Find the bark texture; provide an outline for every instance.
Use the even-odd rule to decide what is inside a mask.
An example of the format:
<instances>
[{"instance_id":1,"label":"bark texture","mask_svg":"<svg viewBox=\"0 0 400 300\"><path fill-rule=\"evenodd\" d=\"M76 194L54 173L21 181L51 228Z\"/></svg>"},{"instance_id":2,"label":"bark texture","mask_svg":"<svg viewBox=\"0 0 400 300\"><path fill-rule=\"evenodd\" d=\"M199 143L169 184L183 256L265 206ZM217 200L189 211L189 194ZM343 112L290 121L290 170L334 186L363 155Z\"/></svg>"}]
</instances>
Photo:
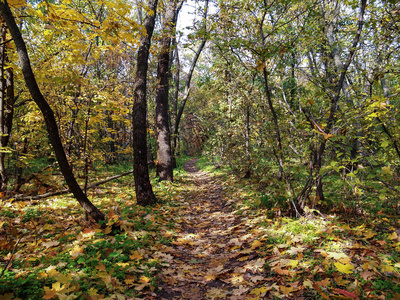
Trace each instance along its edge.
<instances>
[{"instance_id":1,"label":"bark texture","mask_svg":"<svg viewBox=\"0 0 400 300\"><path fill-rule=\"evenodd\" d=\"M61 171L71 192L86 212L97 222L105 219L104 214L94 206L83 192L76 180L66 156L60 137L57 124L54 115L53 111L45 99L40 90L33 72L26 46L8 3L5 1L0 1L0 12L7 25L10 32L15 43L24 79L32 98L40 109L43 115L50 141L53 147Z\"/></svg>"},{"instance_id":2,"label":"bark texture","mask_svg":"<svg viewBox=\"0 0 400 300\"><path fill-rule=\"evenodd\" d=\"M137 56L137 68L135 78L134 93L133 116L133 136L134 158L134 175L137 204L144 206L154 204L156 199L150 182L147 161L147 128L146 124L147 108L147 99L146 95L147 87L147 80L148 60L151 41L155 23L156 12L158 0L150 0L149 9L154 12L151 14L147 14L143 24L146 29L147 35L141 38Z\"/></svg>"},{"instance_id":3,"label":"bark texture","mask_svg":"<svg viewBox=\"0 0 400 300\"><path fill-rule=\"evenodd\" d=\"M172 36L175 30L176 20L175 21L176 0L170 0L166 9L163 25L163 37L160 42L161 50L158 63L157 76L158 85L156 93L156 115L157 137L157 174L160 181L173 181L173 163L171 145L171 135L169 117L169 83L171 75L170 74L170 48Z\"/></svg>"}]
</instances>

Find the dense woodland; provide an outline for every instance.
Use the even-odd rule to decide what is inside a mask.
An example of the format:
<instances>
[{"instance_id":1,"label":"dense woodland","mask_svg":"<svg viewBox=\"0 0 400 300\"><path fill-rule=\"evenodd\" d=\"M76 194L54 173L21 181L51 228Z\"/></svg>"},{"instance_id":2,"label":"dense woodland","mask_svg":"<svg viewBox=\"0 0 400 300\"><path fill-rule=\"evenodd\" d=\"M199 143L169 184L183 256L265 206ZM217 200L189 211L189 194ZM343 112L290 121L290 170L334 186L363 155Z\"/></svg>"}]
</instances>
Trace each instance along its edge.
<instances>
[{"instance_id":1,"label":"dense woodland","mask_svg":"<svg viewBox=\"0 0 400 300\"><path fill-rule=\"evenodd\" d=\"M256 0L128 0L124 1L34 0L0 0L0 294L11 299L101 299L105 297L156 299L341 299L399 299L400 191L400 4L395 0ZM176 284L160 275L167 265L174 265L172 245L178 248L192 246L181 233L194 234L196 225L181 215L193 214L193 207L205 205L199 197L203 192L211 203L210 213L220 209L231 219L233 228L245 219L254 220L256 225L243 228L254 238L238 245L238 260L261 259L263 267L254 272L259 280L229 281L226 261L223 269L204 275L205 282L223 282L185 296L182 290L167 293L160 282ZM202 178L184 162L193 156L201 157L198 167L209 172ZM192 265L202 260L185 248ZM222 231L234 230L222 222L213 224ZM102 287L88 282L91 277L104 280ZM225 198L232 211L225 211L221 201ZM282 228L291 233L290 239L279 233ZM301 262L309 258L315 260L305 267ZM30 247L33 257L24 253L24 247ZM205 235L206 244L213 235ZM183 280L179 272L173 277Z\"/></svg>"}]
</instances>

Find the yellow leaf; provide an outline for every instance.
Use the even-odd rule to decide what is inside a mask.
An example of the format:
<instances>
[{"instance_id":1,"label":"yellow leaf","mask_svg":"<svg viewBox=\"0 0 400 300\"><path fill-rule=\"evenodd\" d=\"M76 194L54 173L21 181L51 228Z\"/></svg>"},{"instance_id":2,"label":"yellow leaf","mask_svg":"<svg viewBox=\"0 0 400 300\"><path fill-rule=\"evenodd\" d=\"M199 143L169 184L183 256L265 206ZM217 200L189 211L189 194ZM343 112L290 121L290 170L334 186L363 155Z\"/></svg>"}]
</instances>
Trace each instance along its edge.
<instances>
[{"instance_id":1,"label":"yellow leaf","mask_svg":"<svg viewBox=\"0 0 400 300\"><path fill-rule=\"evenodd\" d=\"M354 266L351 264L344 264L337 262L334 263L334 264L338 270L339 272L347 274L352 274L353 272Z\"/></svg>"},{"instance_id":2,"label":"yellow leaf","mask_svg":"<svg viewBox=\"0 0 400 300\"><path fill-rule=\"evenodd\" d=\"M313 286L313 282L311 280L307 279L303 282L304 287L312 288Z\"/></svg>"},{"instance_id":3,"label":"yellow leaf","mask_svg":"<svg viewBox=\"0 0 400 300\"><path fill-rule=\"evenodd\" d=\"M130 254L130 259L133 260L137 260L143 258L143 255L137 252L139 251L135 250L132 254L131 256Z\"/></svg>"},{"instance_id":4,"label":"yellow leaf","mask_svg":"<svg viewBox=\"0 0 400 300\"><path fill-rule=\"evenodd\" d=\"M396 240L398 237L397 233L394 231L393 233L388 236L388 239L392 240Z\"/></svg>"},{"instance_id":5,"label":"yellow leaf","mask_svg":"<svg viewBox=\"0 0 400 300\"><path fill-rule=\"evenodd\" d=\"M256 288L251 291L250 294L255 294L253 295L259 296L265 293L266 291L267 293L268 288L266 287L262 287L260 288Z\"/></svg>"},{"instance_id":6,"label":"yellow leaf","mask_svg":"<svg viewBox=\"0 0 400 300\"><path fill-rule=\"evenodd\" d=\"M245 261L249 259L249 256L244 256L237 259L240 261Z\"/></svg>"},{"instance_id":7,"label":"yellow leaf","mask_svg":"<svg viewBox=\"0 0 400 300\"><path fill-rule=\"evenodd\" d=\"M289 260L291 261L287 264L289 265L293 268L296 268L298 266L299 262L298 260Z\"/></svg>"},{"instance_id":8,"label":"yellow leaf","mask_svg":"<svg viewBox=\"0 0 400 300\"><path fill-rule=\"evenodd\" d=\"M43 299L50 299L56 296L57 292L47 287L44 287L45 295L44 293Z\"/></svg>"},{"instance_id":9,"label":"yellow leaf","mask_svg":"<svg viewBox=\"0 0 400 300\"><path fill-rule=\"evenodd\" d=\"M71 275L69 275L59 274L56 279L59 282L63 284L66 284L72 281L73 279Z\"/></svg>"},{"instance_id":10,"label":"yellow leaf","mask_svg":"<svg viewBox=\"0 0 400 300\"><path fill-rule=\"evenodd\" d=\"M100 294L98 294L96 289L92 288L91 287L88 291L88 295L91 296L97 296Z\"/></svg>"},{"instance_id":11,"label":"yellow leaf","mask_svg":"<svg viewBox=\"0 0 400 300\"><path fill-rule=\"evenodd\" d=\"M368 231L365 233L364 232L364 236L368 239L369 239L375 236L377 233L374 233L374 232L370 230Z\"/></svg>"},{"instance_id":12,"label":"yellow leaf","mask_svg":"<svg viewBox=\"0 0 400 300\"><path fill-rule=\"evenodd\" d=\"M107 226L104 230L104 233L107 234L111 233L111 226Z\"/></svg>"},{"instance_id":13,"label":"yellow leaf","mask_svg":"<svg viewBox=\"0 0 400 300\"><path fill-rule=\"evenodd\" d=\"M291 287L280 286L281 293L284 295L287 295L295 290L295 288Z\"/></svg>"},{"instance_id":14,"label":"yellow leaf","mask_svg":"<svg viewBox=\"0 0 400 300\"><path fill-rule=\"evenodd\" d=\"M139 282L143 283L147 283L150 282L150 278L149 278L145 276L141 276L139 280Z\"/></svg>"},{"instance_id":15,"label":"yellow leaf","mask_svg":"<svg viewBox=\"0 0 400 300\"><path fill-rule=\"evenodd\" d=\"M256 240L252 243L251 250L253 250L261 246L263 243L257 240Z\"/></svg>"},{"instance_id":16,"label":"yellow leaf","mask_svg":"<svg viewBox=\"0 0 400 300\"><path fill-rule=\"evenodd\" d=\"M51 278L53 278L59 275L61 273L59 272L55 269L49 269L47 272L48 276Z\"/></svg>"},{"instance_id":17,"label":"yellow leaf","mask_svg":"<svg viewBox=\"0 0 400 300\"><path fill-rule=\"evenodd\" d=\"M125 268L129 266L131 264L127 263L123 263L119 262L121 263L117 263L117 265L123 268Z\"/></svg>"},{"instance_id":18,"label":"yellow leaf","mask_svg":"<svg viewBox=\"0 0 400 300\"><path fill-rule=\"evenodd\" d=\"M388 167L382 167L382 171L387 174L392 175L393 175L393 173L390 168L390 166L386 166Z\"/></svg>"},{"instance_id":19,"label":"yellow leaf","mask_svg":"<svg viewBox=\"0 0 400 300\"><path fill-rule=\"evenodd\" d=\"M382 271L387 272L394 272L394 268L393 267L389 265L383 264L382 266L381 264L382 270Z\"/></svg>"},{"instance_id":20,"label":"yellow leaf","mask_svg":"<svg viewBox=\"0 0 400 300\"><path fill-rule=\"evenodd\" d=\"M208 274L204 276L204 277L206 281L211 281L216 279L216 274Z\"/></svg>"},{"instance_id":21,"label":"yellow leaf","mask_svg":"<svg viewBox=\"0 0 400 300\"><path fill-rule=\"evenodd\" d=\"M70 253L71 257L75 259L76 258L82 253L83 253L84 247L83 247L76 245L71 251L70 249L69 255Z\"/></svg>"},{"instance_id":22,"label":"yellow leaf","mask_svg":"<svg viewBox=\"0 0 400 300\"><path fill-rule=\"evenodd\" d=\"M61 291L63 289L60 282L55 282L57 283L53 283L52 286L52 290L55 290L57 292Z\"/></svg>"}]
</instances>

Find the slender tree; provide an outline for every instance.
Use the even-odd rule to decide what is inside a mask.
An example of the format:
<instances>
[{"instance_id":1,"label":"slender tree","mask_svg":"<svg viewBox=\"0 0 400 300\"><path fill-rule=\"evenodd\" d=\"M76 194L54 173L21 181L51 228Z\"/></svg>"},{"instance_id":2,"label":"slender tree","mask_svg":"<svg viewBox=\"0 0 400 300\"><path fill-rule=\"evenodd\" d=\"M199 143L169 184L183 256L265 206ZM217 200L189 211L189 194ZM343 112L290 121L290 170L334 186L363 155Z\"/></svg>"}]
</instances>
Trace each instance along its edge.
<instances>
[{"instance_id":1,"label":"slender tree","mask_svg":"<svg viewBox=\"0 0 400 300\"><path fill-rule=\"evenodd\" d=\"M61 171L65 179L70 190L88 215L92 217L96 221L100 221L105 219L104 214L93 205L81 189L76 180L66 156L60 137L56 120L55 119L53 111L44 97L40 90L33 72L30 61L25 42L17 25L7 1L0 1L0 12L7 25L16 46L23 75L28 89L33 99L40 109L44 118L49 138L52 145Z\"/></svg>"},{"instance_id":2,"label":"slender tree","mask_svg":"<svg viewBox=\"0 0 400 300\"><path fill-rule=\"evenodd\" d=\"M6 34L7 30L5 22L1 18L0 33L0 192L7 190L7 186L8 176L6 172L5 158L6 150L10 136L12 124L14 105L15 100L14 96L13 75L13 71L10 67L6 68L7 58L7 45Z\"/></svg>"},{"instance_id":3,"label":"slender tree","mask_svg":"<svg viewBox=\"0 0 400 300\"><path fill-rule=\"evenodd\" d=\"M177 140L179 132L179 127L186 103L190 95L190 89L192 76L198 60L208 40L206 30L207 30L206 25L207 16L208 10L209 0L205 0L204 14L202 32L203 37L201 42L194 56L187 76L185 85L183 98L182 98L180 107L177 113L174 126L173 141L173 147L172 145L173 155L175 155L177 144Z\"/></svg>"},{"instance_id":4,"label":"slender tree","mask_svg":"<svg viewBox=\"0 0 400 300\"><path fill-rule=\"evenodd\" d=\"M147 129L146 125L147 107L147 99L146 95L147 89L147 80L148 60L151 41L155 23L158 0L150 0L149 5L150 12L147 13L143 24L146 30L147 35L141 37L137 55L137 68L135 77L134 92L133 117L133 136L134 158L134 175L137 204L144 206L154 204L156 199L150 182L147 161Z\"/></svg>"}]
</instances>

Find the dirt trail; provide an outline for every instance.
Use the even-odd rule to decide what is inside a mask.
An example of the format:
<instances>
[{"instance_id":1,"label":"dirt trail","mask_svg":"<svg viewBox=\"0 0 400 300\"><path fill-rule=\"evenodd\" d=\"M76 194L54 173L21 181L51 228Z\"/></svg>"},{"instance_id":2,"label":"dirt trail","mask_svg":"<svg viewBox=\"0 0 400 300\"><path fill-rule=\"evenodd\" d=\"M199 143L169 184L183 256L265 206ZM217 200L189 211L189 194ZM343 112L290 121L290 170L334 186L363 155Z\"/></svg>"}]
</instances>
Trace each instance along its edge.
<instances>
[{"instance_id":1,"label":"dirt trail","mask_svg":"<svg viewBox=\"0 0 400 300\"><path fill-rule=\"evenodd\" d=\"M163 270L161 291L157 299L247 299L258 298L256 286L266 280L263 270L265 259L259 258L257 251L258 243L251 235L252 225L245 216L240 216L235 213L232 200L225 198L223 185L216 179L212 178L206 173L198 170L195 165L196 160L190 160L183 166L190 174L188 185L188 189L182 199L184 206L179 208L181 219L177 220L181 226L181 230L173 245L165 248L162 252L163 259L169 261L169 266Z\"/></svg>"}]
</instances>

